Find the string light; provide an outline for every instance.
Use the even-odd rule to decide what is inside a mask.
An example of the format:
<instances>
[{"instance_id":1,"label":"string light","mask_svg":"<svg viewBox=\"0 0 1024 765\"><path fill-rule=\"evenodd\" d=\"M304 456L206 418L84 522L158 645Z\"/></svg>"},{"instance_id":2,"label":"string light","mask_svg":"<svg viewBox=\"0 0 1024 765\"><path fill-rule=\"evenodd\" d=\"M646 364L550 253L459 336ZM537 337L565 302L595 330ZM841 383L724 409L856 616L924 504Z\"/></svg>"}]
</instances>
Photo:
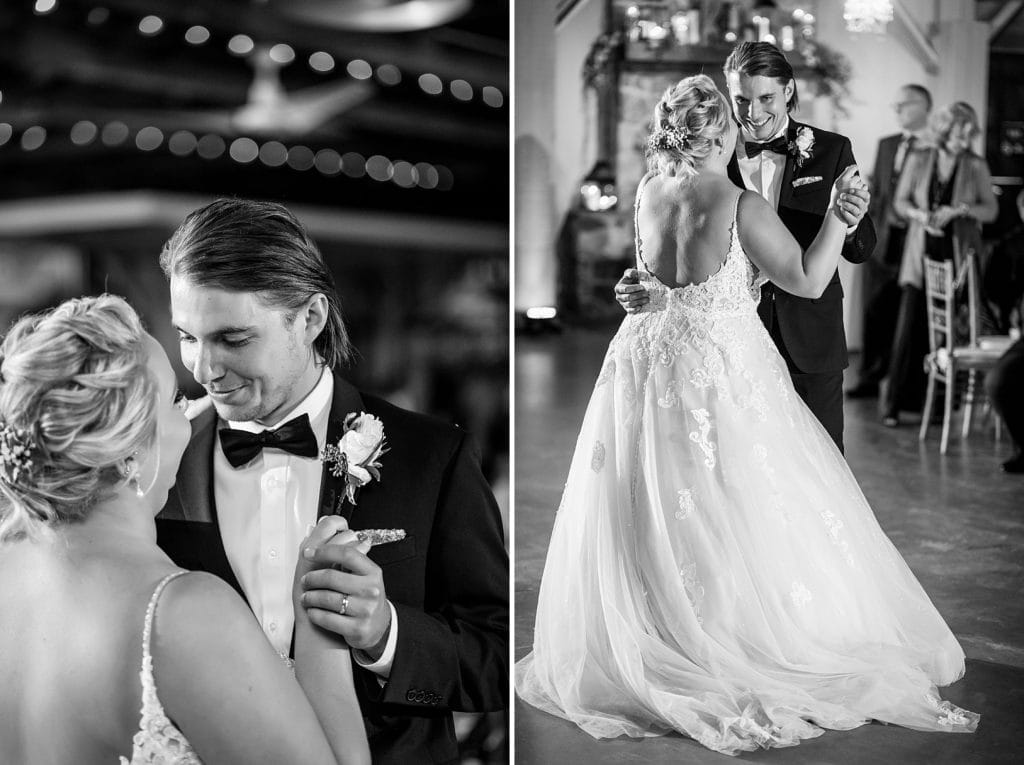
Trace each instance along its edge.
<instances>
[{"instance_id":1,"label":"string light","mask_svg":"<svg viewBox=\"0 0 1024 765\"><path fill-rule=\"evenodd\" d=\"M294 50L290 45L283 43L278 43L271 47L269 53L269 57L274 61L282 65L286 65L292 63L295 58L295 54Z\"/></svg>"},{"instance_id":2,"label":"string light","mask_svg":"<svg viewBox=\"0 0 1024 765\"><path fill-rule=\"evenodd\" d=\"M288 149L283 143L276 141L267 141L260 149L259 154L259 158L262 163L269 167L280 167L286 163L288 156Z\"/></svg>"},{"instance_id":3,"label":"string light","mask_svg":"<svg viewBox=\"0 0 1024 765\"><path fill-rule=\"evenodd\" d=\"M164 134L159 128L152 126L147 126L140 130L136 137L135 143L138 148L143 151L152 151L158 148L163 142Z\"/></svg>"},{"instance_id":4,"label":"string light","mask_svg":"<svg viewBox=\"0 0 1024 765\"><path fill-rule=\"evenodd\" d=\"M195 150L198 142L196 136L187 130L179 130L172 134L168 141L168 148L172 154L181 157L187 156Z\"/></svg>"},{"instance_id":5,"label":"string light","mask_svg":"<svg viewBox=\"0 0 1024 765\"><path fill-rule=\"evenodd\" d=\"M422 91L431 95L439 95L443 90L443 86L439 76L429 73L421 75L417 80Z\"/></svg>"},{"instance_id":6,"label":"string light","mask_svg":"<svg viewBox=\"0 0 1024 765\"><path fill-rule=\"evenodd\" d=\"M350 76L357 79L364 80L369 78L373 75L373 70L367 62L361 59L357 59L350 62L347 66L347 70Z\"/></svg>"},{"instance_id":7,"label":"string light","mask_svg":"<svg viewBox=\"0 0 1024 765\"><path fill-rule=\"evenodd\" d=\"M413 165L405 161L398 161L393 164L393 180L396 185L405 188L411 188L416 186L417 180L417 172Z\"/></svg>"},{"instance_id":8,"label":"string light","mask_svg":"<svg viewBox=\"0 0 1024 765\"><path fill-rule=\"evenodd\" d=\"M247 164L255 160L259 154L259 147L253 139L245 137L241 137L234 140L231 144L229 150L229 156L235 161L243 164Z\"/></svg>"},{"instance_id":9,"label":"string light","mask_svg":"<svg viewBox=\"0 0 1024 765\"><path fill-rule=\"evenodd\" d=\"M393 174L393 168L392 164L387 158L380 155L373 155L366 162L366 173L373 179L379 181L386 181L390 180Z\"/></svg>"},{"instance_id":10,"label":"string light","mask_svg":"<svg viewBox=\"0 0 1024 765\"><path fill-rule=\"evenodd\" d=\"M492 86L485 86L482 90L482 96L485 103L494 108L500 108L504 102L503 96L500 90Z\"/></svg>"},{"instance_id":11,"label":"string light","mask_svg":"<svg viewBox=\"0 0 1024 765\"><path fill-rule=\"evenodd\" d=\"M382 85L393 86L399 84L403 78L402 72L395 64L384 63L374 67L365 60L356 59L348 63L346 68L350 76L363 81L375 76ZM336 61L330 53L320 50L310 54L307 60L308 67L315 72L328 73L336 69ZM241 57L247 56L253 52L256 44L250 35L239 33L229 39L227 47L231 54ZM160 16L150 14L144 17L138 22L138 30L143 36L154 37L164 31L166 24ZM453 79L448 85L449 94L457 100L465 102L473 100L475 92L473 87L466 79ZM291 64L296 58L295 48L286 43L276 43L270 48L269 55L272 60L281 65ZM417 78L420 88L429 95L439 95L445 91L445 83L434 73L424 73ZM184 33L184 41L192 46L203 45L211 40L211 32L207 27L200 25L192 25ZM485 104L494 108L502 108L505 100L502 90L493 86L484 86L480 92ZM87 20L90 25L97 26L104 24L110 19L110 9L97 5L88 11ZM37 15L48 15L57 8L58 0L35 0L34 9ZM813 16L798 9L793 13L794 17L803 16L805 21L813 21Z\"/></svg>"},{"instance_id":12,"label":"string light","mask_svg":"<svg viewBox=\"0 0 1024 765\"><path fill-rule=\"evenodd\" d=\"M309 64L310 68L317 72L324 73L332 71L335 67L335 60L330 54L322 51L317 51L310 55L309 60Z\"/></svg>"},{"instance_id":13,"label":"string light","mask_svg":"<svg viewBox=\"0 0 1024 765\"><path fill-rule=\"evenodd\" d=\"M376 74L378 79L383 85L393 86L399 84L402 78L401 72L398 67L390 64L385 64L377 67Z\"/></svg>"},{"instance_id":14,"label":"string light","mask_svg":"<svg viewBox=\"0 0 1024 765\"><path fill-rule=\"evenodd\" d=\"M87 19L88 23L93 26L99 26L105 23L109 18L110 13L108 9L104 7L95 7L88 12Z\"/></svg>"},{"instance_id":15,"label":"string light","mask_svg":"<svg viewBox=\"0 0 1024 765\"><path fill-rule=\"evenodd\" d=\"M365 158L361 155L355 152L348 152L342 156L342 171L348 176L352 178L360 178L366 175L366 170L365 166L366 162Z\"/></svg>"},{"instance_id":16,"label":"string light","mask_svg":"<svg viewBox=\"0 0 1024 765\"><path fill-rule=\"evenodd\" d=\"M243 34L238 34L229 39L228 45L228 50L232 53L238 56L245 56L252 52L255 46L253 39L247 35Z\"/></svg>"},{"instance_id":17,"label":"string light","mask_svg":"<svg viewBox=\"0 0 1024 765\"><path fill-rule=\"evenodd\" d=\"M89 144L94 141L98 134L98 127L92 122L85 119L74 124L70 131L70 139L75 145L84 146Z\"/></svg>"},{"instance_id":18,"label":"string light","mask_svg":"<svg viewBox=\"0 0 1024 765\"><path fill-rule=\"evenodd\" d=\"M454 184L454 178L452 172L446 167L442 165L438 165L436 168L438 176L437 189L443 191L450 190Z\"/></svg>"},{"instance_id":19,"label":"string light","mask_svg":"<svg viewBox=\"0 0 1024 765\"><path fill-rule=\"evenodd\" d=\"M209 41L211 35L208 29L200 25L196 25L189 28L186 32L184 38L189 44L199 46Z\"/></svg>"},{"instance_id":20,"label":"string light","mask_svg":"<svg viewBox=\"0 0 1024 765\"><path fill-rule=\"evenodd\" d=\"M322 149L316 153L314 163L317 170L321 173L329 176L341 173L342 160L338 152L332 149Z\"/></svg>"},{"instance_id":21,"label":"string light","mask_svg":"<svg viewBox=\"0 0 1024 765\"><path fill-rule=\"evenodd\" d=\"M289 166L296 170L302 171L306 171L310 169L314 166L315 159L313 151L305 146L300 145L289 148L287 162Z\"/></svg>"},{"instance_id":22,"label":"string light","mask_svg":"<svg viewBox=\"0 0 1024 765\"><path fill-rule=\"evenodd\" d=\"M208 134L200 138L197 144L196 150L199 156L210 161L221 156L226 148L225 141L219 135L213 134Z\"/></svg>"},{"instance_id":23,"label":"string light","mask_svg":"<svg viewBox=\"0 0 1024 765\"><path fill-rule=\"evenodd\" d=\"M127 125L119 121L113 121L104 126L101 133L101 139L104 144L110 147L116 146L122 143L128 138L129 132Z\"/></svg>"},{"instance_id":24,"label":"string light","mask_svg":"<svg viewBox=\"0 0 1024 765\"><path fill-rule=\"evenodd\" d=\"M38 126L32 126L25 130L21 137L21 146L24 151L33 151L39 148L45 143L47 135L45 128Z\"/></svg>"},{"instance_id":25,"label":"string light","mask_svg":"<svg viewBox=\"0 0 1024 765\"><path fill-rule=\"evenodd\" d=\"M0 146L4 145L10 140L13 134L13 129L11 125L7 123L0 123Z\"/></svg>"},{"instance_id":26,"label":"string light","mask_svg":"<svg viewBox=\"0 0 1024 765\"><path fill-rule=\"evenodd\" d=\"M160 33L164 26L164 22L160 17L153 15L148 15L141 19L138 25L138 29L141 34L148 36L154 36Z\"/></svg>"},{"instance_id":27,"label":"string light","mask_svg":"<svg viewBox=\"0 0 1024 765\"><path fill-rule=\"evenodd\" d=\"M456 79L451 82L449 87L452 94L456 99L463 101L470 101L473 97L473 88L467 81L460 79Z\"/></svg>"},{"instance_id":28,"label":"string light","mask_svg":"<svg viewBox=\"0 0 1024 765\"><path fill-rule=\"evenodd\" d=\"M438 173L435 167L426 163L417 163L415 167L417 172L418 177L417 181L420 188L431 190L436 188L439 180Z\"/></svg>"}]
</instances>

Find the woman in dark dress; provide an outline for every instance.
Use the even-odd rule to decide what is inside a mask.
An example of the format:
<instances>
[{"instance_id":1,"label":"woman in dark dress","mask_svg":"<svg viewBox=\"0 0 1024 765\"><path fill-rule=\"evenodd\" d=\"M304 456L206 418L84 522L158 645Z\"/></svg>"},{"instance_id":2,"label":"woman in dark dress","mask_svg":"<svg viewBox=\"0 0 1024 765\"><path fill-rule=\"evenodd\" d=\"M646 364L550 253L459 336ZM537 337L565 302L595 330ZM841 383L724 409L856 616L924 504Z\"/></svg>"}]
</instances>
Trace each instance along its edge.
<instances>
[{"instance_id":1,"label":"woman in dark dress","mask_svg":"<svg viewBox=\"0 0 1024 765\"><path fill-rule=\"evenodd\" d=\"M920 409L925 381L922 361L928 350L927 325L924 298L924 259L953 260L958 269L968 253L981 251L981 225L995 219L998 209L987 162L970 148L979 130L977 115L971 106L963 102L956 102L936 113L931 124L936 143L913 152L908 158L894 198L894 210L908 221L908 231L899 277L902 295L886 387L881 400L884 425L897 427L901 409Z\"/></svg>"}]
</instances>

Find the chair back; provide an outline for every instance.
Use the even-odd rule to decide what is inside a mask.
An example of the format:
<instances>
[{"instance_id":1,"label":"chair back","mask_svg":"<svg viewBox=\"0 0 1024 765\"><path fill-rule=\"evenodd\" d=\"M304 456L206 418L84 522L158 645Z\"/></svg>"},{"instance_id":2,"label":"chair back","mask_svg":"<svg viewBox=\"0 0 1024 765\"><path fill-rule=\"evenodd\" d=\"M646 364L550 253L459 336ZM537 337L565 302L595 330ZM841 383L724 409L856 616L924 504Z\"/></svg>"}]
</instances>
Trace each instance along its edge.
<instances>
[{"instance_id":1,"label":"chair back","mask_svg":"<svg viewBox=\"0 0 1024 765\"><path fill-rule=\"evenodd\" d=\"M929 349L933 357L937 356L940 350L944 350L947 354L952 352L955 342L956 327L955 320L955 297L952 261L940 261L924 258L925 272L925 298L928 328Z\"/></svg>"}]
</instances>

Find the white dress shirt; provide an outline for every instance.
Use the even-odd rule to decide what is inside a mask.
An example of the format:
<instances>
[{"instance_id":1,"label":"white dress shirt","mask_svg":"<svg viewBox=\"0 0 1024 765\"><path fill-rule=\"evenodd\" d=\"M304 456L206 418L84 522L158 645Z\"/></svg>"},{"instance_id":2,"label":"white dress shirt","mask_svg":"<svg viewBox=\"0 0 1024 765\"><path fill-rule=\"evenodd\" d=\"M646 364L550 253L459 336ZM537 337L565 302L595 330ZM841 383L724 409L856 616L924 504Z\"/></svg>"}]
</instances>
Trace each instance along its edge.
<instances>
[{"instance_id":1,"label":"white dress shirt","mask_svg":"<svg viewBox=\"0 0 1024 765\"><path fill-rule=\"evenodd\" d=\"M754 158L747 157L743 142L757 140L747 134L741 126L736 148L736 155L741 177L746 188L759 194L777 211L787 156L771 151L763 151ZM760 143L766 143L786 134L789 124L788 114L779 129L771 136Z\"/></svg>"},{"instance_id":2,"label":"white dress shirt","mask_svg":"<svg viewBox=\"0 0 1024 765\"><path fill-rule=\"evenodd\" d=\"M281 657L289 656L294 624L292 590L300 543L307 535L307 529L317 521L323 466L319 459L302 457L274 448L264 448L255 459L235 469L228 463L218 440L213 453L214 497L221 534L228 560L267 638ZM226 422L229 427L254 433L273 428L304 414L308 415L320 454L324 450L334 385L331 371L325 368L313 390L292 410L268 427L255 422ZM392 620L390 633L384 653L376 663L358 651L352 652L358 663L386 679L389 675L397 640L397 613L389 601Z\"/></svg>"}]
</instances>

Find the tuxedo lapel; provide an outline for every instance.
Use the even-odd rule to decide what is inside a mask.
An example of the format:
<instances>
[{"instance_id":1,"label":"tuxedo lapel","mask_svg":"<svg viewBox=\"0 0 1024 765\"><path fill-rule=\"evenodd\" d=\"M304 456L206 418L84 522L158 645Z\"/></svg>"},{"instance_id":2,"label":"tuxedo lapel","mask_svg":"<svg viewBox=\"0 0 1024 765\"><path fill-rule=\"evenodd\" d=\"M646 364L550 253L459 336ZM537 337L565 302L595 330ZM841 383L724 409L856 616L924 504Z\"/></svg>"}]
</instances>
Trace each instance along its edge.
<instances>
[{"instance_id":1,"label":"tuxedo lapel","mask_svg":"<svg viewBox=\"0 0 1024 765\"><path fill-rule=\"evenodd\" d=\"M727 173L730 180L741 189L746 189L746 187L739 169L737 156L734 152L727 166Z\"/></svg>"},{"instance_id":2,"label":"tuxedo lapel","mask_svg":"<svg viewBox=\"0 0 1024 765\"><path fill-rule=\"evenodd\" d=\"M213 472L212 467L213 449L216 445L216 431L217 415L212 405L195 418L192 423L193 432L189 445L182 458L178 473L177 489L181 497L184 517L189 521L207 523L216 523L216 514L213 495Z\"/></svg>"},{"instance_id":3,"label":"tuxedo lapel","mask_svg":"<svg viewBox=\"0 0 1024 765\"><path fill-rule=\"evenodd\" d=\"M209 406L192 420L192 436L182 459L174 489L179 496L181 513L186 523L181 525L187 530L188 538L180 541L191 549L186 554L197 556L191 568L200 568L218 576L229 584L248 602L244 592L228 560L219 527L214 495L213 450L218 447L217 438L218 417L213 407ZM169 529L180 525L172 521L172 526L165 525L165 534L180 534Z\"/></svg>"},{"instance_id":4,"label":"tuxedo lapel","mask_svg":"<svg viewBox=\"0 0 1024 765\"><path fill-rule=\"evenodd\" d=\"M326 436L326 444L337 444L342 435L345 417L352 412L358 413L364 411L364 403L357 389L344 379L336 370L334 374L334 388ZM323 469L320 499L317 515L318 519L326 515L342 515L350 522L355 508L345 500L345 484L343 479L334 477L326 464Z\"/></svg>"},{"instance_id":5,"label":"tuxedo lapel","mask_svg":"<svg viewBox=\"0 0 1024 765\"><path fill-rule=\"evenodd\" d=\"M792 182L796 170L794 157L792 151L787 151L786 155L785 167L779 196L778 209L780 210L788 205L792 196ZM790 119L789 125L787 131L787 143L791 143L795 140L797 129L803 126Z\"/></svg>"}]
</instances>

